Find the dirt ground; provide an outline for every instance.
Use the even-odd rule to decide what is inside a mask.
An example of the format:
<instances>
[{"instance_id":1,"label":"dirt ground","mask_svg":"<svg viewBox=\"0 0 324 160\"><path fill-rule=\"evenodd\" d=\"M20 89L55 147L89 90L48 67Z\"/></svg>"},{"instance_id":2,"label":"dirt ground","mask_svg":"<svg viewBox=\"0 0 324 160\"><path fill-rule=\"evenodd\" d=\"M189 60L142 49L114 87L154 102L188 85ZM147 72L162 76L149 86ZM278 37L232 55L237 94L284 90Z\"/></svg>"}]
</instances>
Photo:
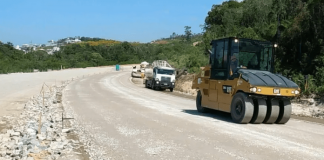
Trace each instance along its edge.
<instances>
[{"instance_id":1,"label":"dirt ground","mask_svg":"<svg viewBox=\"0 0 324 160\"><path fill-rule=\"evenodd\" d=\"M6 129L9 129L8 122L7 121L13 118L20 113L23 108L25 103L30 99L30 97L36 94L39 94L42 85L45 81L48 84L60 83L66 80L73 80L73 78L80 78L84 76L87 77L97 75L104 74L108 72L115 72L114 67L99 67L97 68L75 69L69 69L61 71L44 72L30 73L19 73L4 75L0 75L0 87L2 88L0 92L0 132L6 132ZM297 115L301 117L305 117L305 119L309 119L310 117L314 117L320 120L323 119L324 113L324 107L320 104L309 102L312 100L308 100L307 103L304 101L296 103L293 103L293 115ZM196 90L191 89L193 75L184 75L177 79L175 91L171 93L167 89L168 94L172 94L188 98L195 99L196 94ZM82 147L75 151L81 153L80 156L84 159L88 159L89 155L85 155ZM69 138L76 140L78 140L78 135L71 134ZM138 85L144 85L139 82L142 82L140 78L132 81L136 81ZM129 69L129 73L131 73L131 69ZM66 123L67 127L70 123Z\"/></svg>"},{"instance_id":2,"label":"dirt ground","mask_svg":"<svg viewBox=\"0 0 324 160\"><path fill-rule=\"evenodd\" d=\"M233 123L230 114L223 114L220 112L215 112L203 114L198 113L196 109L194 97L190 99L174 96L172 95L176 92L164 91L156 91L145 88L139 84L134 85L131 81L129 72L123 73L112 73L105 75L96 75L86 80L73 83L65 95L70 95L66 99L70 101L69 105L75 109L77 117L91 136L86 137L94 137L93 142L99 146L106 147L106 156L112 159L261 159L265 157L270 157L273 159L322 159L323 155L323 140L320 138L323 134L323 124L312 123L292 118L286 125L250 124L242 125Z\"/></svg>"}]
</instances>

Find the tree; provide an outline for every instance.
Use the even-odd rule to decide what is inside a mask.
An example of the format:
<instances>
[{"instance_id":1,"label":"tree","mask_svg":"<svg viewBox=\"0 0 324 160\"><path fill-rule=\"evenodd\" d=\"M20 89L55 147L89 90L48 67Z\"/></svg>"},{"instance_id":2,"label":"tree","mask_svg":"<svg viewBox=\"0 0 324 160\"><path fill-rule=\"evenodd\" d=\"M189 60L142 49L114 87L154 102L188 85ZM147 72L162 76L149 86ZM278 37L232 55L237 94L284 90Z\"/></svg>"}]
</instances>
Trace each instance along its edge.
<instances>
[{"instance_id":1,"label":"tree","mask_svg":"<svg viewBox=\"0 0 324 160\"><path fill-rule=\"evenodd\" d=\"M11 47L13 47L13 43L9 42L7 42L7 45Z\"/></svg>"},{"instance_id":2,"label":"tree","mask_svg":"<svg viewBox=\"0 0 324 160\"><path fill-rule=\"evenodd\" d=\"M176 38L176 33L174 31L170 37L172 39Z\"/></svg>"},{"instance_id":3,"label":"tree","mask_svg":"<svg viewBox=\"0 0 324 160\"><path fill-rule=\"evenodd\" d=\"M185 37L187 41L190 41L191 39L192 34L191 29L191 28L192 27L188 26L183 27L185 28Z\"/></svg>"},{"instance_id":4,"label":"tree","mask_svg":"<svg viewBox=\"0 0 324 160\"><path fill-rule=\"evenodd\" d=\"M91 60L97 67L98 65L98 63L103 59L101 55L98 53L92 53L91 56Z\"/></svg>"}]
</instances>

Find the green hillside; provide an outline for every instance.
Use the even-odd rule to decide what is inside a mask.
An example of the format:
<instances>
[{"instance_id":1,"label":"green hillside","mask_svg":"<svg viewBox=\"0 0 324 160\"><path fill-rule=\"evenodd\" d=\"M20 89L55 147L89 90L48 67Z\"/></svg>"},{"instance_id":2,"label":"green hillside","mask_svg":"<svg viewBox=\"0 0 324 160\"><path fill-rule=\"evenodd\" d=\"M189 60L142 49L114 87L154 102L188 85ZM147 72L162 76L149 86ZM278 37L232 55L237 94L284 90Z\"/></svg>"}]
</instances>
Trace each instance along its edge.
<instances>
[{"instance_id":1,"label":"green hillside","mask_svg":"<svg viewBox=\"0 0 324 160\"><path fill-rule=\"evenodd\" d=\"M243 38L250 38L275 42L279 44L278 51L276 57L276 72L292 78L303 90L304 95L313 93L320 94L324 93L324 45L323 41L324 35L324 2L319 0L245 0L241 2L231 0L218 5L213 5L210 12L206 13L205 23L203 26L204 31L200 34L192 34L190 26L184 26L184 32L180 34L172 33L167 37L159 39L151 43L137 43L121 42L110 40L98 39L85 39L80 43L63 46L60 51L56 52L52 55L48 55L45 51L36 51L25 54L21 51L15 50L10 43L6 44L0 43L0 73L23 72L31 71L34 69L44 70L51 69L60 69L61 65L67 68L72 68L121 64L139 63L143 61L153 62L153 60L160 59L168 60L170 64L180 68L186 68L191 72L197 72L201 66L208 64L208 50L211 49L209 44L211 40L231 36L235 36ZM305 90L305 76L308 75L308 84Z\"/></svg>"}]
</instances>

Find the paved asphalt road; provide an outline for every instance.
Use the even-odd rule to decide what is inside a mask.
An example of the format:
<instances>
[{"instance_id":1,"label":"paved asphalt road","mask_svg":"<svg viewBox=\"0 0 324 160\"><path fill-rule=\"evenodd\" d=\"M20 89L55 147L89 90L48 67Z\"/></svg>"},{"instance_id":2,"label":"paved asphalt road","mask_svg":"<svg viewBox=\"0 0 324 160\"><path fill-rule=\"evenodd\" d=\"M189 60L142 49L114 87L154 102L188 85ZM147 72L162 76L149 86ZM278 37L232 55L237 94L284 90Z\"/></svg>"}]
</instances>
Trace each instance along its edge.
<instances>
[{"instance_id":1,"label":"paved asphalt road","mask_svg":"<svg viewBox=\"0 0 324 160\"><path fill-rule=\"evenodd\" d=\"M73 108L79 122L85 129L94 140L93 145L100 146L105 152L107 158L118 159L227 159L286 159L324 159L324 126L321 124L292 119L285 125L249 124L236 124L231 122L231 118L229 114L219 112L215 112L206 114L199 114L196 109L194 100L144 88L133 84L130 80L130 72L112 72L89 77L72 82L66 89L64 95L68 105Z\"/></svg>"}]
</instances>

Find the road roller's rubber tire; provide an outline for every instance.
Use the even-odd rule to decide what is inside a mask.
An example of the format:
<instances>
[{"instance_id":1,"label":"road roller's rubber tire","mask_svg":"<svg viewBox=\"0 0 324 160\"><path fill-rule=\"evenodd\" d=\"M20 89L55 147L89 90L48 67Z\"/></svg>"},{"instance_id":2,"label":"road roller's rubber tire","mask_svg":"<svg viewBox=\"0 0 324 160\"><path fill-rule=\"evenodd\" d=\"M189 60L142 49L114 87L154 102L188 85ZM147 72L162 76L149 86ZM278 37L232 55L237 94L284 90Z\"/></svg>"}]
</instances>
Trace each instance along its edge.
<instances>
[{"instance_id":1,"label":"road roller's rubber tire","mask_svg":"<svg viewBox=\"0 0 324 160\"><path fill-rule=\"evenodd\" d=\"M170 88L170 92L173 92L173 88Z\"/></svg>"},{"instance_id":2,"label":"road roller's rubber tire","mask_svg":"<svg viewBox=\"0 0 324 160\"><path fill-rule=\"evenodd\" d=\"M267 110L267 104L265 99L263 99L259 98L255 100L254 107L254 111L252 119L250 123L259 124L263 122L266 116Z\"/></svg>"},{"instance_id":3,"label":"road roller's rubber tire","mask_svg":"<svg viewBox=\"0 0 324 160\"><path fill-rule=\"evenodd\" d=\"M145 80L145 88L148 88L147 80Z\"/></svg>"},{"instance_id":4,"label":"road roller's rubber tire","mask_svg":"<svg viewBox=\"0 0 324 160\"><path fill-rule=\"evenodd\" d=\"M250 122L253 116L254 110L253 100L246 94L241 92L235 94L232 100L231 107L231 114L232 120L236 123L238 123L245 124Z\"/></svg>"},{"instance_id":5,"label":"road roller's rubber tire","mask_svg":"<svg viewBox=\"0 0 324 160\"><path fill-rule=\"evenodd\" d=\"M292 110L292 108L290 100L282 100L284 101L280 101L279 104L280 109L278 118L275 123L280 124L284 124L288 122L290 118Z\"/></svg>"},{"instance_id":6,"label":"road roller's rubber tire","mask_svg":"<svg viewBox=\"0 0 324 160\"><path fill-rule=\"evenodd\" d=\"M201 113L205 113L208 112L208 109L204 107L201 106L202 96L200 91L198 91L197 94L196 101L196 105L197 111Z\"/></svg>"},{"instance_id":7,"label":"road roller's rubber tire","mask_svg":"<svg viewBox=\"0 0 324 160\"><path fill-rule=\"evenodd\" d=\"M275 123L278 118L280 109L279 106L279 100L277 99L273 99L270 101L271 100L267 100L267 112L266 117L263 122L263 123L270 124Z\"/></svg>"}]
</instances>

